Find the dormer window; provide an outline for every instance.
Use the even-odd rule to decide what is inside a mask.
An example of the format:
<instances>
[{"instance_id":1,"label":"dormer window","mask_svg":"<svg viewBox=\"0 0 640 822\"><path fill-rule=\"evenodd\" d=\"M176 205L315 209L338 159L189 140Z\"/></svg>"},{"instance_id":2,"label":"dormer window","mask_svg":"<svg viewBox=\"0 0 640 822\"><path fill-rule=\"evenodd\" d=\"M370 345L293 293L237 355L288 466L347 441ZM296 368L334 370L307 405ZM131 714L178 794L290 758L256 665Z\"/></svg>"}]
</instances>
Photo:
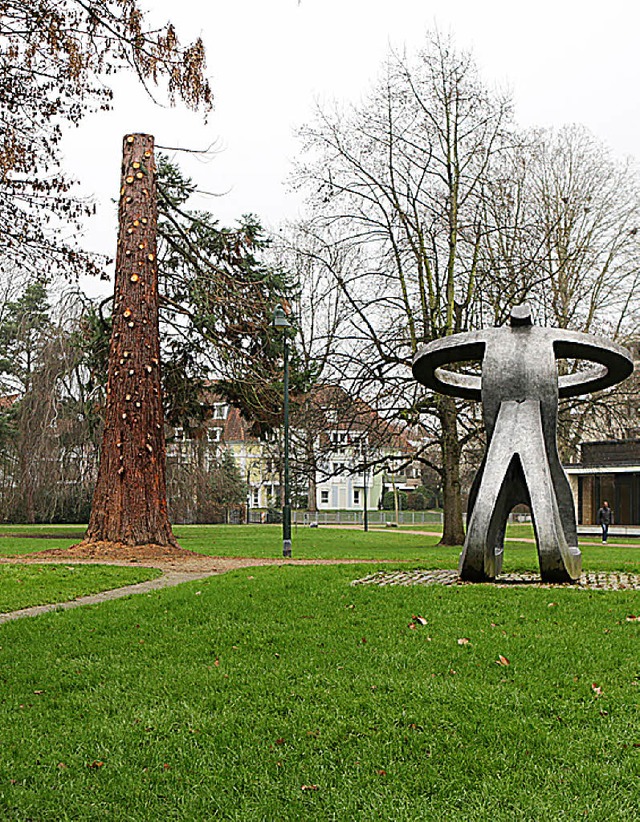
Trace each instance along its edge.
<instances>
[{"instance_id":1,"label":"dormer window","mask_svg":"<svg viewBox=\"0 0 640 822\"><path fill-rule=\"evenodd\" d=\"M214 403L212 410L212 418L214 419L225 420L228 415L228 405L224 403Z\"/></svg>"}]
</instances>

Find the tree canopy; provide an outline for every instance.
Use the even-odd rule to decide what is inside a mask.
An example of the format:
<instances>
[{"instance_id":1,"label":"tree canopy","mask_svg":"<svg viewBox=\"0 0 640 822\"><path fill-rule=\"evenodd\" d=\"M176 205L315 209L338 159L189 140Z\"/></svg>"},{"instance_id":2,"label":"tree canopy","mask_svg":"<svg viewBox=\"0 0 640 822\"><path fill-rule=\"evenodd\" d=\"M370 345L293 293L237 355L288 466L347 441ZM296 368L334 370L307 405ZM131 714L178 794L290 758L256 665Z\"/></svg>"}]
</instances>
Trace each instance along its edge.
<instances>
[{"instance_id":1,"label":"tree canopy","mask_svg":"<svg viewBox=\"0 0 640 822\"><path fill-rule=\"evenodd\" d=\"M97 270L91 260L70 241L59 237L69 237L83 216L91 212L91 206L73 197L71 180L60 170L60 145L65 125L77 125L87 113L109 109L113 96L107 80L119 70L131 70L149 91L162 86L171 103L179 97L188 107L210 107L213 95L205 75L205 53L201 39L182 47L171 23L156 29L148 24L138 0L102 0L93 3L82 0L0 0L0 217L4 229L0 244L0 264L6 266L9 261L33 270Z\"/></svg>"}]
</instances>

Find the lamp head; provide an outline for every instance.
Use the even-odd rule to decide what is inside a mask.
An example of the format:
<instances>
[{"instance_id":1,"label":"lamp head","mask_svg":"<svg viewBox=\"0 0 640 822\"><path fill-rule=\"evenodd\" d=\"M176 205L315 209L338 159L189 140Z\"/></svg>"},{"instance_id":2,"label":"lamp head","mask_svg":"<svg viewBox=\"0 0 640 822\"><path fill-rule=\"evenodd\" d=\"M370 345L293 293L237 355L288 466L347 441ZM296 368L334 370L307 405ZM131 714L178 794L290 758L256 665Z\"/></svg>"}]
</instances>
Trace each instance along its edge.
<instances>
[{"instance_id":1,"label":"lamp head","mask_svg":"<svg viewBox=\"0 0 640 822\"><path fill-rule=\"evenodd\" d=\"M272 326L277 329L281 329L290 327L291 325L287 319L285 311L281 305L277 305L275 308L273 313Z\"/></svg>"}]
</instances>

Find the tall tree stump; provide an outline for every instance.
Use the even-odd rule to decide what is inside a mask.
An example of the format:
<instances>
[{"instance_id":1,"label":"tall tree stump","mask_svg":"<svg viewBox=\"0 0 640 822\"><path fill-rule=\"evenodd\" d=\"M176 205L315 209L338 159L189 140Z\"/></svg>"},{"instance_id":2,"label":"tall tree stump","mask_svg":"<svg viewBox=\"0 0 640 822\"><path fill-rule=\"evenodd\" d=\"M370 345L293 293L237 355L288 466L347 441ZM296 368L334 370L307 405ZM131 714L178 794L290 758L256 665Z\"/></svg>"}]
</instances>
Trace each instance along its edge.
<instances>
[{"instance_id":1,"label":"tall tree stump","mask_svg":"<svg viewBox=\"0 0 640 822\"><path fill-rule=\"evenodd\" d=\"M98 475L86 541L122 543L126 545L177 545L168 519L166 495L166 451L161 386L158 305L158 276L156 255L157 213L156 173L153 136L133 133L124 137L112 332L109 355L105 424Z\"/></svg>"}]
</instances>

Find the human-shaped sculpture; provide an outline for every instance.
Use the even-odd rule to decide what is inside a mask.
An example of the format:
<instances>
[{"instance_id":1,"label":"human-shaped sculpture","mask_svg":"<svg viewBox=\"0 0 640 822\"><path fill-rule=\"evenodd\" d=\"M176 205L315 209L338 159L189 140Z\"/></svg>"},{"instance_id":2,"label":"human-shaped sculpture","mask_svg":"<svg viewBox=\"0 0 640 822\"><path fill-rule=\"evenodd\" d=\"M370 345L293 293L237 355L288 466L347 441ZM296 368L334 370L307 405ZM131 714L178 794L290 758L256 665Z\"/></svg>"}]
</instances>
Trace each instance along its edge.
<instances>
[{"instance_id":1,"label":"human-shaped sculpture","mask_svg":"<svg viewBox=\"0 0 640 822\"><path fill-rule=\"evenodd\" d=\"M607 388L627 378L634 368L628 350L602 337L561 329L532 326L530 306L523 304L511 309L510 325L454 335L431 342L419 351L412 366L415 378L430 389L455 397L482 401L487 441L486 453L470 490L467 515L467 533L458 571L462 580L491 581L502 568L504 534L509 513L517 503L530 506L535 533L542 581L566 582L578 579L581 572L581 555L578 545L574 505L568 480L560 462L556 442L558 400ZM587 360L594 364L589 369L558 377L556 358ZM449 364L480 360L481 377L444 369Z\"/></svg>"}]
</instances>

